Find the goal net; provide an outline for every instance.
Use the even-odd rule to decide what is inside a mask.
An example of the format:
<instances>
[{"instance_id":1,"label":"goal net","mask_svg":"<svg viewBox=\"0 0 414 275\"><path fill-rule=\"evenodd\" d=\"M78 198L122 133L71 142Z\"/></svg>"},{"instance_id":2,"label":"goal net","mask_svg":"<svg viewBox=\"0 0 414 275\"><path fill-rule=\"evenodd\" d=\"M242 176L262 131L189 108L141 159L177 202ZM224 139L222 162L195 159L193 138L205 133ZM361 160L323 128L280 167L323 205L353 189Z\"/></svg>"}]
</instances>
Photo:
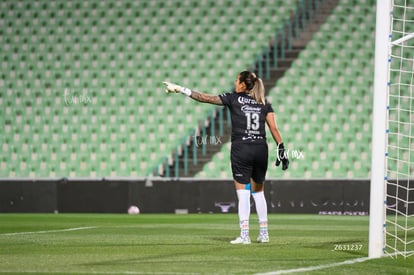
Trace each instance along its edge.
<instances>
[{"instance_id":1,"label":"goal net","mask_svg":"<svg viewBox=\"0 0 414 275\"><path fill-rule=\"evenodd\" d=\"M395 257L399 256L408 257L414 255L414 0L392 0L390 24L390 41L388 65L388 86L387 90L388 100L387 107L386 148L385 183L386 181L385 201L386 207L384 253Z\"/></svg>"}]
</instances>

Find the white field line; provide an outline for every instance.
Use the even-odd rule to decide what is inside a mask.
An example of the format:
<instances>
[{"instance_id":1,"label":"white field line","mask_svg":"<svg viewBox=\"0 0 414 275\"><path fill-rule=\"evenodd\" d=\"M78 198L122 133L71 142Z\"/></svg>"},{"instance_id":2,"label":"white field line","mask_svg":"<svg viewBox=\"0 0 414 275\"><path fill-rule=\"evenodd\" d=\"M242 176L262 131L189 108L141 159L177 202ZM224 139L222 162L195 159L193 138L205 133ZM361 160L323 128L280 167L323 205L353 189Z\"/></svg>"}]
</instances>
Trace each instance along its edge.
<instances>
[{"instance_id":1,"label":"white field line","mask_svg":"<svg viewBox=\"0 0 414 275\"><path fill-rule=\"evenodd\" d=\"M273 271L264 273L257 273L252 275L271 275L286 274L295 273L308 272L340 266L345 265L349 265L364 262L372 259L368 257L363 257L335 263L306 267L293 269ZM86 272L80 271L79 272L73 271L69 272L65 271L31 271L28 270L24 271L19 271L19 273L47 274L51 273L56 274L78 274L76 275L84 274L107 275L111 274L124 275L135 275L148 274L148 272L130 271L107 272L103 271L90 271ZM180 273L172 272L160 272L154 271L149 274L158 275L179 275L177 274L186 275L196 275L201 273L186 273L178 272ZM5 273L12 273L16 271L9 271L1 270L0 274ZM221 273L216 273L218 275Z\"/></svg>"},{"instance_id":2,"label":"white field line","mask_svg":"<svg viewBox=\"0 0 414 275\"><path fill-rule=\"evenodd\" d=\"M344 265L350 265L352 264L364 262L371 259L372 258L366 257L362 257L364 258L358 258L341 262L334 263L322 265L312 266L300 268L284 270L273 271L264 273L257 273L253 275L274 275L285 274L296 273L313 271L330 268L336 267Z\"/></svg>"},{"instance_id":3,"label":"white field line","mask_svg":"<svg viewBox=\"0 0 414 275\"><path fill-rule=\"evenodd\" d=\"M65 232L83 230L92 229L97 228L93 226L91 227L80 227L63 229L55 230L38 231L20 232L8 233L4 233L0 234L0 236L11 236L22 235L39 234L43 234L61 232Z\"/></svg>"}]
</instances>

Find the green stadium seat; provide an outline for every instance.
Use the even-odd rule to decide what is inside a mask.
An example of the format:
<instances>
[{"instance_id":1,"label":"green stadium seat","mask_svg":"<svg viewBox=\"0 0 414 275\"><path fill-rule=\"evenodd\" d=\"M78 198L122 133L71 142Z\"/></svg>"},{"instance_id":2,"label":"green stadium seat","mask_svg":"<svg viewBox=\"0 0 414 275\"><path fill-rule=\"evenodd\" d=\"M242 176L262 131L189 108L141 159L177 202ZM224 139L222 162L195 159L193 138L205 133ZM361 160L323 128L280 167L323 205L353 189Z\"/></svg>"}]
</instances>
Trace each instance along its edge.
<instances>
[{"instance_id":1,"label":"green stadium seat","mask_svg":"<svg viewBox=\"0 0 414 275\"><path fill-rule=\"evenodd\" d=\"M165 95L161 82L167 79L208 92L220 93L230 88L239 67L246 66L240 59L253 60L296 6L297 1L288 1L262 9L260 5L254 6L254 13L262 16L243 19L225 16L242 10L238 5L229 7L223 1L212 7L208 1L191 0L187 2L165 1L107 1L27 2L20 7L10 0L3 5L16 7L16 13L0 12L0 18L13 23L8 30L0 33L2 43L0 83L0 91L8 90L0 95L0 122L3 126L0 135L5 138L9 147L17 146L17 153L1 150L16 160L9 163L1 162L0 177L53 176L92 177L113 175L118 176L144 176L173 150L178 146L185 136L210 114L212 106L197 104L178 95ZM315 64L312 58L318 55L318 49L323 46L327 54L339 47L323 34L335 33L341 44L347 37L341 36L341 29L351 29L350 23L340 25L332 20L309 46L301 56L302 64L292 66L295 71L280 81L276 90L271 92L276 101L281 93L295 92L286 99L286 104L274 103L287 114L295 112L293 106L303 105L296 117L299 126L285 125L286 117L280 116L281 127L295 135L300 132L304 144L312 139L313 127L303 130L300 125L312 125L305 117L314 101L307 85L319 88L318 73L326 71L328 64ZM349 36L357 55L356 61L372 58L372 54L364 49L372 46L372 42L360 43L356 41L367 41L365 31ZM93 102L66 106L64 94L66 88L73 92L87 91ZM360 9L352 13L355 21L372 31L371 6L362 3ZM332 109L323 116L319 114L315 116L316 123L327 123L335 111L337 94L332 96ZM227 161L219 158L215 166L223 177L231 177ZM354 123L366 123L364 108L358 108ZM370 62L353 64L348 61L337 64L364 67L371 66ZM39 137L25 143L35 147L36 151L23 148L26 137ZM338 8L335 16L343 21L346 8ZM343 83L363 87L364 83L355 84L351 74ZM298 168L290 177L301 176L303 164L298 161ZM366 92L360 107L370 103L369 88ZM33 166L27 163L34 153L39 161ZM251 29L251 35L239 31L244 22L247 29ZM29 9L30 13L18 20L14 17ZM322 98L332 93L328 85L327 93L320 97L319 104L323 104ZM297 72L302 76L300 86L295 81ZM235 43L235 33L239 33L244 38ZM302 66L315 69L312 73L304 71ZM366 79L373 72L369 70L361 79ZM349 53L343 57L335 54L336 59L349 58ZM301 99L303 90L308 92L308 97ZM60 152L64 143L68 148L66 152ZM348 105L359 106L350 98ZM243 0L241 6L250 4L248 0ZM332 67L332 78L338 76ZM228 150L221 154L227 160ZM50 154L56 155L56 160L50 160ZM344 54L349 45L343 45ZM26 94L24 89L36 92ZM358 89L346 92L358 93ZM204 173L213 177L216 173Z\"/></svg>"}]
</instances>

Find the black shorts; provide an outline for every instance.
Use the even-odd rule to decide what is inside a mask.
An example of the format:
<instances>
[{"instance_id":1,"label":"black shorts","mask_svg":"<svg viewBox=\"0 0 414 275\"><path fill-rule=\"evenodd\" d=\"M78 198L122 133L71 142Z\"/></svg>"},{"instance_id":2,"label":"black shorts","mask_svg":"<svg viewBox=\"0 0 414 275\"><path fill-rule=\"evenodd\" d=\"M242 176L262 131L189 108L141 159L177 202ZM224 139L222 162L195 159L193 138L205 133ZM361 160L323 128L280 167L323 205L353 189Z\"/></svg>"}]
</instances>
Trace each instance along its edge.
<instances>
[{"instance_id":1,"label":"black shorts","mask_svg":"<svg viewBox=\"0 0 414 275\"><path fill-rule=\"evenodd\" d=\"M251 178L257 183L262 183L264 182L268 164L268 148L267 143L254 144L236 143L232 143L231 148L231 162L233 177L233 179L242 184L246 184L250 182Z\"/></svg>"}]
</instances>

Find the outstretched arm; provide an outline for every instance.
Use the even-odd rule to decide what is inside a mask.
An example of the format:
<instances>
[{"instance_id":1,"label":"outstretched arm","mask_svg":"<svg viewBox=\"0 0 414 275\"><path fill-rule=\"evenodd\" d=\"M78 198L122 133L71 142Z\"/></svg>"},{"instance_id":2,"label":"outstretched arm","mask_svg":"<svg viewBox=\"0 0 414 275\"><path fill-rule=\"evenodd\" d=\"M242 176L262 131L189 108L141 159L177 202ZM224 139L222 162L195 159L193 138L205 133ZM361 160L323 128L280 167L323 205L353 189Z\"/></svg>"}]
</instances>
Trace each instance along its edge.
<instances>
[{"instance_id":1,"label":"outstretched arm","mask_svg":"<svg viewBox=\"0 0 414 275\"><path fill-rule=\"evenodd\" d=\"M223 105L223 104L219 96L215 95L211 95L196 91L191 91L190 97L195 100L200 102L213 104L218 105Z\"/></svg>"},{"instance_id":2,"label":"outstretched arm","mask_svg":"<svg viewBox=\"0 0 414 275\"><path fill-rule=\"evenodd\" d=\"M219 96L215 95L211 95L196 91L192 91L191 89L177 85L173 83L167 82L163 82L164 85L166 85L166 92L169 93L180 93L184 94L193 99L200 102L214 104L219 105L223 105L223 104Z\"/></svg>"}]
</instances>

